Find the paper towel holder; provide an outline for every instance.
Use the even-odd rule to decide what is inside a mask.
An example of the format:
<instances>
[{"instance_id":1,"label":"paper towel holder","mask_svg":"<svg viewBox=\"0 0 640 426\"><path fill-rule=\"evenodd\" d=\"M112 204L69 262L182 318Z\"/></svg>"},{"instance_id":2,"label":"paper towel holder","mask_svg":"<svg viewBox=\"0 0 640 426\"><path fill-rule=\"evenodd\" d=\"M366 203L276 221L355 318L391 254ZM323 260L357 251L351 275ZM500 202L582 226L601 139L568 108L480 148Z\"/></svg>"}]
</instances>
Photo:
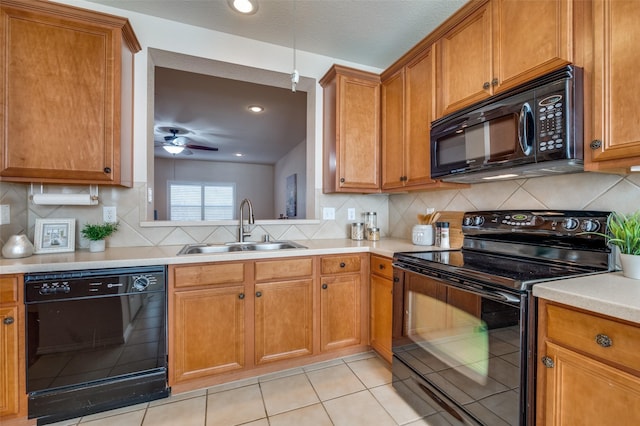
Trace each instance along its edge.
<instances>
[{"instance_id":1,"label":"paper towel holder","mask_svg":"<svg viewBox=\"0 0 640 426\"><path fill-rule=\"evenodd\" d=\"M89 194L75 194L53 193L44 193L44 184L40 183L40 193L34 193L34 184L31 183L30 193L29 197L34 204L45 205L97 205L99 200L98 193L98 185L89 185Z\"/></svg>"}]
</instances>

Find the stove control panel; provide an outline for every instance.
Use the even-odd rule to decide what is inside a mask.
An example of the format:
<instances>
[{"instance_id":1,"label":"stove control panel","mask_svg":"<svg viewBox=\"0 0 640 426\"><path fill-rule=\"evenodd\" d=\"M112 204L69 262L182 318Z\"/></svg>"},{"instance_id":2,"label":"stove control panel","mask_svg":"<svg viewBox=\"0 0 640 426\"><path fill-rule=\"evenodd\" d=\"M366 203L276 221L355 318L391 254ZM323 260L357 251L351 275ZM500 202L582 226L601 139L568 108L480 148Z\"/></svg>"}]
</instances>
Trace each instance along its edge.
<instances>
[{"instance_id":1,"label":"stove control panel","mask_svg":"<svg viewBox=\"0 0 640 426\"><path fill-rule=\"evenodd\" d=\"M463 217L462 227L464 235L470 235L504 233L521 233L561 235L577 237L593 238L593 235L585 235L585 233L606 233L606 223L610 212L594 211L558 211L552 210L546 211L519 211L484 211L466 212Z\"/></svg>"}]
</instances>

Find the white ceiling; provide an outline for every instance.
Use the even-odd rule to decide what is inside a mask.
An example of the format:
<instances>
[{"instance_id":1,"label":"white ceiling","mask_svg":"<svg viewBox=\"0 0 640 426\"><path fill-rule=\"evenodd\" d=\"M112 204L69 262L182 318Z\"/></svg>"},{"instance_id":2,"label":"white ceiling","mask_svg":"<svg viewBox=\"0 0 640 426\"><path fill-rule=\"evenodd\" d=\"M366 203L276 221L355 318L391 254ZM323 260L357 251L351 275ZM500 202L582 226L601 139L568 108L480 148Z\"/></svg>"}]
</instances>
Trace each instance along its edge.
<instances>
[{"instance_id":1,"label":"white ceiling","mask_svg":"<svg viewBox=\"0 0 640 426\"><path fill-rule=\"evenodd\" d=\"M232 11L225 0L89 0L89 1L279 45L293 48L295 6L295 44L296 49L383 69L389 66L464 4L467 0L295 0L257 0L259 5L257 13L245 17ZM306 111L300 105L300 96L284 96L283 89L266 90L250 87L246 90L225 91L226 96L219 96L216 91L220 82L205 80L214 78L180 73L167 80L167 87L156 86L156 128L170 124L192 131L193 142L220 147L218 154L194 150L195 155L183 158L197 158L206 153L205 158L223 160L223 154L232 154L222 149L223 142L236 144L251 138L267 153L286 152L301 141L305 133L304 127L297 128L298 118L292 119L291 111ZM259 120L249 121L243 114L235 113L227 109L248 104L257 95L274 97L263 102L273 105L270 114L264 114ZM246 147L248 157L258 158L260 152L250 153ZM252 162L273 163L272 158ZM156 132L156 141L163 139L162 134ZM250 128L253 122L260 123L260 127ZM250 98L239 98L243 92ZM194 97L196 81L199 86ZM277 122L267 123L271 118Z\"/></svg>"}]
</instances>

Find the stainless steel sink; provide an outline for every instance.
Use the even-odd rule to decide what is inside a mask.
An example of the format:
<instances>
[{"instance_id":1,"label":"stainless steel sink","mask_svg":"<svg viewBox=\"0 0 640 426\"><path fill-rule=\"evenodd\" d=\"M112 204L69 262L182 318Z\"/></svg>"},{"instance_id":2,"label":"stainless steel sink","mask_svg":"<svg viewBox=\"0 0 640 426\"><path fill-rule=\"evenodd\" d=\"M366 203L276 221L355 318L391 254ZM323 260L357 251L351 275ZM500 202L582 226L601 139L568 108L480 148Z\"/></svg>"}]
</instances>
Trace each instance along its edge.
<instances>
[{"instance_id":1,"label":"stainless steel sink","mask_svg":"<svg viewBox=\"0 0 640 426\"><path fill-rule=\"evenodd\" d=\"M306 247L291 241L271 241L267 242L237 242L222 244L189 244L184 246L177 254L180 255L199 254L222 253L236 252L257 251L267 251L293 249L305 249Z\"/></svg>"}]
</instances>

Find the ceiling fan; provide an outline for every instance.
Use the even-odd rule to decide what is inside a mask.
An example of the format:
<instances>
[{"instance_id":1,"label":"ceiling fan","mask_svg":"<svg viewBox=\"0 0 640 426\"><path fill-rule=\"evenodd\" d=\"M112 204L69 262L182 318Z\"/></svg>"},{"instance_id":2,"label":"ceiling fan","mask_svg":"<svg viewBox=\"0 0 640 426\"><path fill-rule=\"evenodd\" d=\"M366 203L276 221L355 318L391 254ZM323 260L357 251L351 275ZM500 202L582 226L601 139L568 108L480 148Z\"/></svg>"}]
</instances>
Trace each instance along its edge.
<instances>
[{"instance_id":1,"label":"ceiling fan","mask_svg":"<svg viewBox=\"0 0 640 426\"><path fill-rule=\"evenodd\" d=\"M164 137L164 142L156 142L156 146L162 146L164 150L173 155L182 154L189 155L193 155L192 149L208 151L218 151L218 148L204 145L200 145L192 143L185 137L180 135L188 132L177 128L176 128L168 128L167 130L172 134Z\"/></svg>"}]
</instances>

